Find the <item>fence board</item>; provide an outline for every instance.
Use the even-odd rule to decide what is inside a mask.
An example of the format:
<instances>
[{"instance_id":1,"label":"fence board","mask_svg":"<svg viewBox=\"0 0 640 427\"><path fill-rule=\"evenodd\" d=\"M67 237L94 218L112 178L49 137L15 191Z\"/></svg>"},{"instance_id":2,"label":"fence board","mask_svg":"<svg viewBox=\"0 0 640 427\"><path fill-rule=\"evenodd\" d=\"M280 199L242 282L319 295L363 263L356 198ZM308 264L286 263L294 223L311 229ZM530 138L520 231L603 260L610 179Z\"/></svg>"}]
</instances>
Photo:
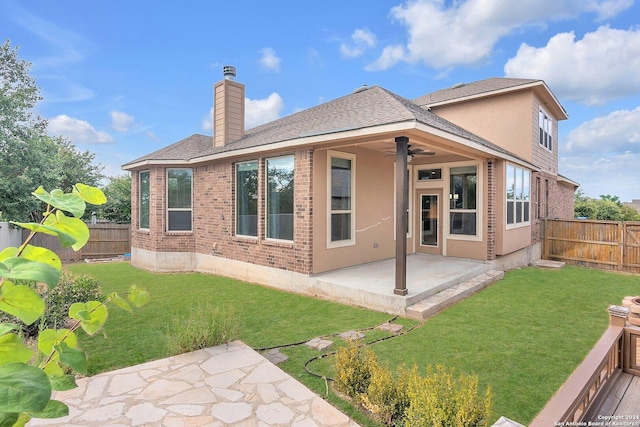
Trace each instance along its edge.
<instances>
[{"instance_id":1,"label":"fence board","mask_svg":"<svg viewBox=\"0 0 640 427\"><path fill-rule=\"evenodd\" d=\"M584 220L546 219L545 224L543 258L566 261L568 263L603 269L625 271L635 273L640 273L640 222L627 222Z\"/></svg>"},{"instance_id":2,"label":"fence board","mask_svg":"<svg viewBox=\"0 0 640 427\"><path fill-rule=\"evenodd\" d=\"M35 236L31 243L33 245L47 248L57 253L61 260L68 261L75 261L87 258L104 258L117 256L130 252L131 248L130 233L130 224L107 224L87 224L90 232L90 237L87 243L81 250L76 252L71 248L62 248L57 237L39 233ZM22 233L25 238L28 234L27 229Z\"/></svg>"}]
</instances>

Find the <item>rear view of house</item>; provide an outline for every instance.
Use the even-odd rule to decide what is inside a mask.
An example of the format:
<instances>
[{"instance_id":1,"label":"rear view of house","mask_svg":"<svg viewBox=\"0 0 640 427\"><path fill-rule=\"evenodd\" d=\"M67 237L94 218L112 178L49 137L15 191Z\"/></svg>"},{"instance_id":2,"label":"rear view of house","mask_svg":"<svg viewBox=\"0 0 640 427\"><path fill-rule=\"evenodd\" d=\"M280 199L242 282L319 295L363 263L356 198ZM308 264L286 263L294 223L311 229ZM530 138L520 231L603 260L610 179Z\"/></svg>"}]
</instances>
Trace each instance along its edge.
<instances>
[{"instance_id":1,"label":"rear view of house","mask_svg":"<svg viewBox=\"0 0 640 427\"><path fill-rule=\"evenodd\" d=\"M194 135L123 165L132 175L132 264L153 271L208 271L294 290L306 279L320 273L400 256L401 252L476 259L504 269L526 264L540 256L541 219L547 217L573 218L573 194L578 184L558 174L558 122L567 119L567 114L546 84L540 80L493 78L441 90L410 101L379 86L357 88L353 93L246 131L244 127L245 86L235 81L234 67L225 67L225 79L214 85L214 136Z\"/></svg>"}]
</instances>

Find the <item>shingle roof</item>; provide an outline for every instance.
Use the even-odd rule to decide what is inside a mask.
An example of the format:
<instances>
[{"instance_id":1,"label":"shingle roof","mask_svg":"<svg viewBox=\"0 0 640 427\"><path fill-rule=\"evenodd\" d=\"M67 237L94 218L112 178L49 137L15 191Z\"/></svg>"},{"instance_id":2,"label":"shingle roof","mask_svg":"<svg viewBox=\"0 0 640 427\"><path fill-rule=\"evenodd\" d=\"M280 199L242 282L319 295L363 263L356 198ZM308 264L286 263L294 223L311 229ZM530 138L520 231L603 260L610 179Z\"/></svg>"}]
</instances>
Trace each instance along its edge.
<instances>
[{"instance_id":1,"label":"shingle roof","mask_svg":"<svg viewBox=\"0 0 640 427\"><path fill-rule=\"evenodd\" d=\"M475 95L484 94L495 91L512 88L517 88L518 86L529 85L536 82L542 82L541 80L513 78L490 78L466 84L462 83L424 95L412 101L421 107L427 107L432 104L454 100L459 98L463 98Z\"/></svg>"},{"instance_id":2,"label":"shingle roof","mask_svg":"<svg viewBox=\"0 0 640 427\"><path fill-rule=\"evenodd\" d=\"M481 145L506 154L511 154L498 146L420 107L413 102L378 86L372 86L353 93L248 130L243 138L229 143L223 147L213 148L213 137L196 134L159 150L129 162L125 166L145 161L189 161L215 154L256 147L264 147L270 144L302 138L309 136L334 133L402 122L415 121L472 141Z\"/></svg>"}]
</instances>

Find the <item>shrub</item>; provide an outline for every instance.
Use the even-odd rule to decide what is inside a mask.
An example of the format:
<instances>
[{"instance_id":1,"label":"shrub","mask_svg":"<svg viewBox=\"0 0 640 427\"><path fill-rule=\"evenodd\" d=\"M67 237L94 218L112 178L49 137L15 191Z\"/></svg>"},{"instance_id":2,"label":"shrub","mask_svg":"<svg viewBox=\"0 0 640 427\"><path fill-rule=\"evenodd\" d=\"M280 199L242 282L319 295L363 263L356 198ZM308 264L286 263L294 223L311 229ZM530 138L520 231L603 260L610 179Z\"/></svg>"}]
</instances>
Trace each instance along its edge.
<instances>
[{"instance_id":1,"label":"shrub","mask_svg":"<svg viewBox=\"0 0 640 427\"><path fill-rule=\"evenodd\" d=\"M370 382L372 366L377 365L377 360L374 354L371 350L364 351L360 341L356 340L350 342L348 346L343 347L336 352L334 360L334 368L336 372L335 385L336 390L345 394L352 399L357 400L359 396L367 392Z\"/></svg>"},{"instance_id":2,"label":"shrub","mask_svg":"<svg viewBox=\"0 0 640 427\"><path fill-rule=\"evenodd\" d=\"M487 426L490 417L492 396L488 387L483 397L478 394L478 376L464 375L454 378L454 369L448 370L442 366L438 366L434 372L430 366L425 377L420 376L416 367L412 369L408 383L408 395L410 404L406 411L405 424L412 426L455 426L466 427Z\"/></svg>"},{"instance_id":3,"label":"shrub","mask_svg":"<svg viewBox=\"0 0 640 427\"><path fill-rule=\"evenodd\" d=\"M63 327L69 315L69 307L76 302L92 301L94 300L103 301L104 297L101 291L100 283L96 280L86 275L76 276L62 270L59 282L56 287L49 289L45 285L30 281L15 281L15 283L27 286L37 291L42 297L45 303L45 310L43 315L40 319L29 325L23 323L13 316L0 311L0 322L7 322L14 323L20 326L22 331L25 336L36 337L40 329Z\"/></svg>"},{"instance_id":4,"label":"shrub","mask_svg":"<svg viewBox=\"0 0 640 427\"><path fill-rule=\"evenodd\" d=\"M397 377L389 369L374 362L370 368L370 381L366 393L360 396L360 400L363 406L367 409L380 421L386 425L403 425L402 419L405 411L409 404L408 391L408 384L409 372L405 369L399 369Z\"/></svg>"},{"instance_id":5,"label":"shrub","mask_svg":"<svg viewBox=\"0 0 640 427\"><path fill-rule=\"evenodd\" d=\"M237 315L231 307L219 308L220 307L212 308L208 305L197 307L191 310L187 317L178 316L174 317L167 332L168 337L167 342L168 350L173 354L179 354L196 350L210 347L236 340L239 336L239 327Z\"/></svg>"}]
</instances>

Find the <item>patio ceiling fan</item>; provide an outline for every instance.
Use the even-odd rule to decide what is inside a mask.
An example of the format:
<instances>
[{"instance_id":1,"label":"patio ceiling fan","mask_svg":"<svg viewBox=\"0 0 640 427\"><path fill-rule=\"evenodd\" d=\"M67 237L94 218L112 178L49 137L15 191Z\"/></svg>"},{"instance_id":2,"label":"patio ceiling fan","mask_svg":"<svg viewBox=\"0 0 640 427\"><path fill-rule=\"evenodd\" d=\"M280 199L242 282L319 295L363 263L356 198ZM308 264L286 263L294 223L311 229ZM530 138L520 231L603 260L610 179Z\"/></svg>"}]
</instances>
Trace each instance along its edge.
<instances>
[{"instance_id":1,"label":"patio ceiling fan","mask_svg":"<svg viewBox=\"0 0 640 427\"><path fill-rule=\"evenodd\" d=\"M410 143L408 146L408 156L432 156L436 154L436 152L431 150L424 150L420 148L418 148L412 149ZM396 154L395 152L387 151L388 154L385 156L395 156Z\"/></svg>"}]
</instances>

